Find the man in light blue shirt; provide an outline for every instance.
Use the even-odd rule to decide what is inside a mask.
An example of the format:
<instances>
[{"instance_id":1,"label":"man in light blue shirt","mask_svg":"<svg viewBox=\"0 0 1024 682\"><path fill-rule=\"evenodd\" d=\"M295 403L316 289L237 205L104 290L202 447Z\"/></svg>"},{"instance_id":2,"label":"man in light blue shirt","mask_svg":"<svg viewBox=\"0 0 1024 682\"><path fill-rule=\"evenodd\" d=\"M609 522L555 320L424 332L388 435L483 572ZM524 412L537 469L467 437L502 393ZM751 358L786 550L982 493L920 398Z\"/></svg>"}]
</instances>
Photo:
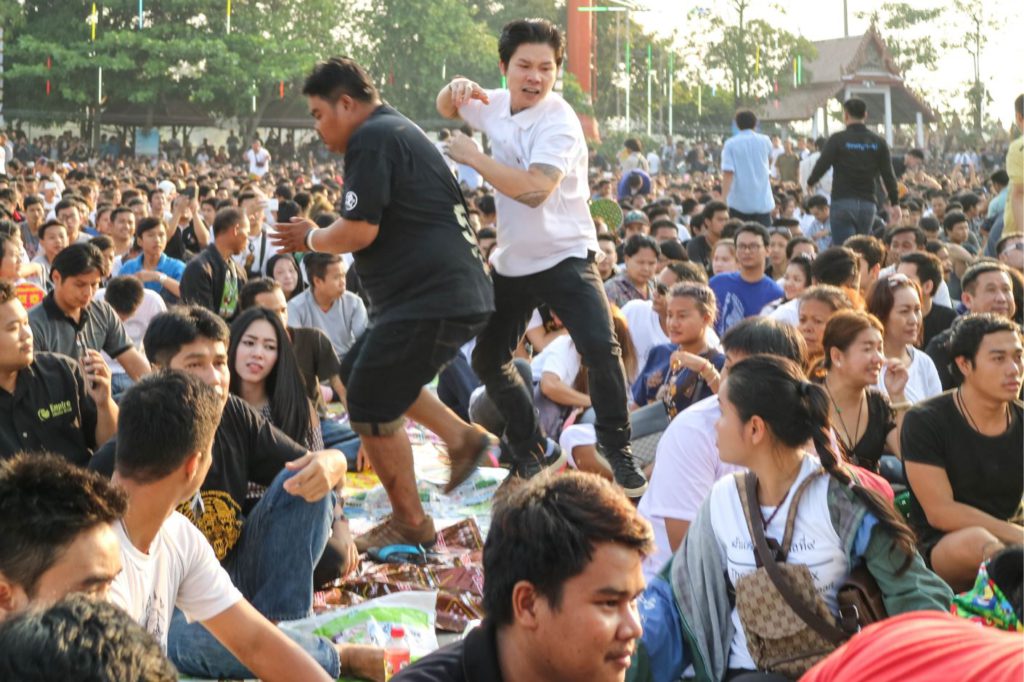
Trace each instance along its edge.
<instances>
[{"instance_id":1,"label":"man in light blue shirt","mask_svg":"<svg viewBox=\"0 0 1024 682\"><path fill-rule=\"evenodd\" d=\"M735 120L739 133L725 142L722 152L722 192L729 207L730 216L741 220L758 222L768 228L771 224L770 214L774 206L774 199L770 184L770 157L772 145L768 137L754 131L758 119L752 111L742 109L736 113Z\"/></svg>"}]
</instances>

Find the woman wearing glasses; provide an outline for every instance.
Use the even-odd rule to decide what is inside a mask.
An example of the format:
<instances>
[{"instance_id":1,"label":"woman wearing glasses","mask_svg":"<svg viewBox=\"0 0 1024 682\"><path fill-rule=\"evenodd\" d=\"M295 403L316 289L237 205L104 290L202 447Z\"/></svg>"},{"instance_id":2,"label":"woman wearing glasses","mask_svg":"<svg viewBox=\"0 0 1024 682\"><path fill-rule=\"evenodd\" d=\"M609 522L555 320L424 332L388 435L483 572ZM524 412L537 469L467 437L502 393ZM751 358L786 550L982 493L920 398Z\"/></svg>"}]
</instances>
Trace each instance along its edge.
<instances>
[{"instance_id":1,"label":"woman wearing glasses","mask_svg":"<svg viewBox=\"0 0 1024 682\"><path fill-rule=\"evenodd\" d=\"M942 393L940 378L932 360L927 354L915 347L920 341L923 325L921 294L918 284L901 273L894 273L878 280L869 293L866 309L883 323L884 331L884 353L891 366L896 360L906 367L909 376L904 393L907 402L913 404ZM885 379L889 370L888 365L881 373L876 387L884 392L887 388Z\"/></svg>"}]
</instances>

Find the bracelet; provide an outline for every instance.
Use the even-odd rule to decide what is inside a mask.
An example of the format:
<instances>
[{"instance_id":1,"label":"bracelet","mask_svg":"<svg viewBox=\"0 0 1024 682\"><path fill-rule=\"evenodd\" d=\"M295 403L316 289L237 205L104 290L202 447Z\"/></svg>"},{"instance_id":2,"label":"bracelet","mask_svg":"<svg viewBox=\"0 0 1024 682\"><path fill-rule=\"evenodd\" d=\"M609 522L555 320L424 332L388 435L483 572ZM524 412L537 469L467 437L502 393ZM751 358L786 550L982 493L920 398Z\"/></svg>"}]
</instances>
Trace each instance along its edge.
<instances>
[{"instance_id":1,"label":"bracelet","mask_svg":"<svg viewBox=\"0 0 1024 682\"><path fill-rule=\"evenodd\" d=\"M316 232L316 228L311 228L313 229L308 230L304 238L304 242L307 252L317 252L312 243L312 235Z\"/></svg>"},{"instance_id":2,"label":"bracelet","mask_svg":"<svg viewBox=\"0 0 1024 682\"><path fill-rule=\"evenodd\" d=\"M159 274L158 282L161 286L166 281L167 277L167 275L163 273Z\"/></svg>"}]
</instances>

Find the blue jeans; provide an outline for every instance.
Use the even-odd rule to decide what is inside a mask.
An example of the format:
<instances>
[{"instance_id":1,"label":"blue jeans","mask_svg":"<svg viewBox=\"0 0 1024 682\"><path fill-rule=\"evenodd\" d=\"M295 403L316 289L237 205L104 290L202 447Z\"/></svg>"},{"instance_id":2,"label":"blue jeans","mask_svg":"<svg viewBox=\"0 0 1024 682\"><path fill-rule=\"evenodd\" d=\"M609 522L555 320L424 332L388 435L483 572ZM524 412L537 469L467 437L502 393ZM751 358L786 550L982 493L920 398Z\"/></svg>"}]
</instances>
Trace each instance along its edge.
<instances>
[{"instance_id":1,"label":"blue jeans","mask_svg":"<svg viewBox=\"0 0 1024 682\"><path fill-rule=\"evenodd\" d=\"M329 537L336 497L332 491L318 502L310 503L285 491L282 484L295 473L285 470L278 474L260 501L244 521L241 536L236 546L222 564L233 582L247 600L269 620L280 621L304 618L312 614L313 590L313 573ZM250 678L254 676L198 622L189 624L181 613L176 611L168 635L168 655L181 674L206 678ZM330 674L337 678L340 665L336 651L328 640L316 636L298 637L289 635Z\"/></svg>"},{"instance_id":2,"label":"blue jeans","mask_svg":"<svg viewBox=\"0 0 1024 682\"><path fill-rule=\"evenodd\" d=\"M321 431L325 449L338 449L346 456L348 471L356 471L357 457L361 442L359 436L348 426L328 418L321 418Z\"/></svg>"},{"instance_id":3,"label":"blue jeans","mask_svg":"<svg viewBox=\"0 0 1024 682\"><path fill-rule=\"evenodd\" d=\"M856 234L870 235L877 209L875 202L858 199L837 199L832 202L830 209L830 218L833 246L841 246L850 237Z\"/></svg>"}]
</instances>

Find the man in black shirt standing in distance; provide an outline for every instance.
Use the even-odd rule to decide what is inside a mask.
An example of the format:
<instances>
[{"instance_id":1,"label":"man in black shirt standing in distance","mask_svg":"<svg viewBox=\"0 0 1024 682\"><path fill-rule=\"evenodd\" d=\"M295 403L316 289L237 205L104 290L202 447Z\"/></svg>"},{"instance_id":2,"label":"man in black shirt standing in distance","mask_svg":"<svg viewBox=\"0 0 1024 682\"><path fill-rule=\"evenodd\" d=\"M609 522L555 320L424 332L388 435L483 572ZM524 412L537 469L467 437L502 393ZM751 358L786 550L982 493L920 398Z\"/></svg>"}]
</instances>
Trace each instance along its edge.
<instances>
[{"instance_id":1,"label":"man in black shirt standing in distance","mask_svg":"<svg viewBox=\"0 0 1024 682\"><path fill-rule=\"evenodd\" d=\"M356 268L370 301L371 325L347 353L341 366L351 426L360 435L368 456L390 498L394 513L383 523L355 540L359 550L392 544L434 544L435 532L432 519L424 513L417 491L411 446L403 426L405 414L435 432L447 443L452 464L451 488L467 478L480 458L493 444L489 434L465 423L424 388L455 355L461 346L480 333L493 309L493 294L469 222L461 191L440 153L416 125L382 102L368 74L350 58L334 58L316 65L303 86L318 133L330 151L344 154L344 191L342 217L322 231L305 218L277 224L273 241L283 251L354 253Z\"/></svg>"},{"instance_id":2,"label":"man in black shirt standing in distance","mask_svg":"<svg viewBox=\"0 0 1024 682\"><path fill-rule=\"evenodd\" d=\"M883 182L890 202L889 215L890 224L897 224L901 217L897 182L892 164L890 151L886 140L866 128L867 106L860 98L849 98L843 105L846 129L830 137L807 180L808 188L815 187L831 167L834 171L830 217L833 245L840 246L853 234L869 234L877 211L875 196L879 176Z\"/></svg>"},{"instance_id":3,"label":"man in black shirt standing in distance","mask_svg":"<svg viewBox=\"0 0 1024 682\"><path fill-rule=\"evenodd\" d=\"M587 146L576 113L560 96L551 93L564 54L562 37L555 26L544 20L517 20L505 26L499 39L500 67L508 82L508 89L486 91L466 78L454 78L437 96L437 109L445 118L460 118L489 136L495 157L485 156L468 137L455 132L447 150L451 159L474 168L497 190L498 242L491 258L496 311L474 350L473 367L507 421L506 435L516 460L513 472L524 479L561 462L563 454L539 429L531 396L512 364L512 356L535 306L546 302L565 324L588 370L599 446L613 468L615 479L630 497L640 497L648 485L631 454L625 380L620 348L613 334L609 307L594 260L599 250L588 206Z\"/></svg>"}]
</instances>

